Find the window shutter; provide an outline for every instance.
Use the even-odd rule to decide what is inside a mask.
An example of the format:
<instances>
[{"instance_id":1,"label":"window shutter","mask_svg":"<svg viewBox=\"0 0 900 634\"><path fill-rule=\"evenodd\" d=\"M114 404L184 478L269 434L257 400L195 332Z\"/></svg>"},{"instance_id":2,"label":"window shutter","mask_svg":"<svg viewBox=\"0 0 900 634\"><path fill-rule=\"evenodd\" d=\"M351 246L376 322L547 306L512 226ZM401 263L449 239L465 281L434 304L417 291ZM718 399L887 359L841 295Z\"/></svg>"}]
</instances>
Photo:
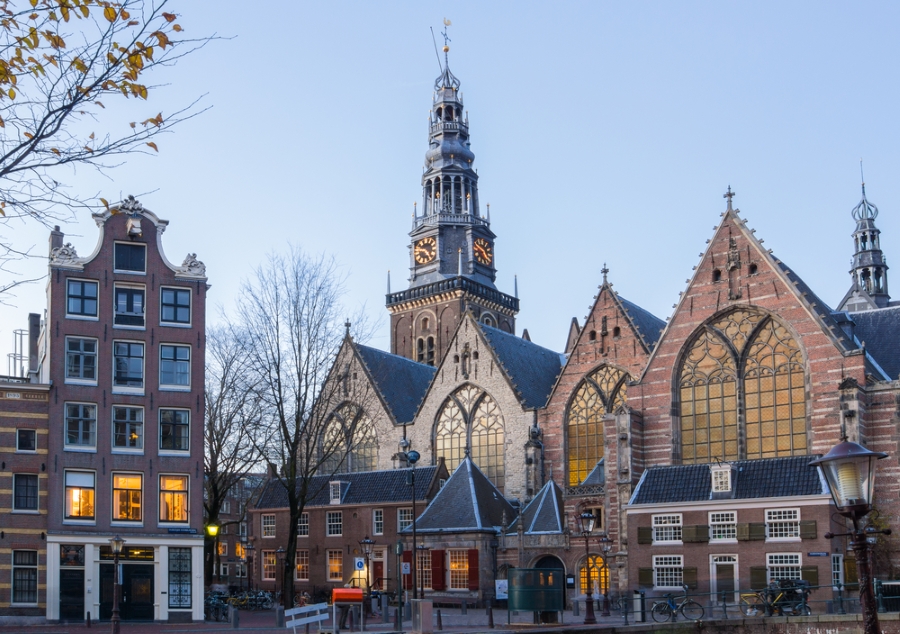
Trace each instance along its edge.
<instances>
[{"instance_id":1,"label":"window shutter","mask_svg":"<svg viewBox=\"0 0 900 634\"><path fill-rule=\"evenodd\" d=\"M740 541L746 541L750 539L749 534L749 524L745 523L738 523L737 526L737 539Z\"/></svg>"},{"instance_id":2,"label":"window shutter","mask_svg":"<svg viewBox=\"0 0 900 634\"><path fill-rule=\"evenodd\" d=\"M800 534L801 539L817 539L817 527L816 520L802 520L799 522Z\"/></svg>"},{"instance_id":3,"label":"window shutter","mask_svg":"<svg viewBox=\"0 0 900 634\"><path fill-rule=\"evenodd\" d=\"M477 549L468 549L468 587L470 591L475 591L479 590L479 553Z\"/></svg>"},{"instance_id":4,"label":"window shutter","mask_svg":"<svg viewBox=\"0 0 900 634\"><path fill-rule=\"evenodd\" d=\"M698 586L698 569L695 567L684 567L683 570L683 583L687 585L691 589L696 589Z\"/></svg>"},{"instance_id":5,"label":"window shutter","mask_svg":"<svg viewBox=\"0 0 900 634\"><path fill-rule=\"evenodd\" d=\"M818 567L817 565L807 565L801 567L801 578L809 583L813 587L818 586L819 582Z\"/></svg>"},{"instance_id":6,"label":"window shutter","mask_svg":"<svg viewBox=\"0 0 900 634\"><path fill-rule=\"evenodd\" d=\"M654 585L653 580L653 568L639 568L638 582L640 587L651 587Z\"/></svg>"},{"instance_id":7,"label":"window shutter","mask_svg":"<svg viewBox=\"0 0 900 634\"><path fill-rule=\"evenodd\" d=\"M686 543L692 543L707 542L709 535L709 526L701 525L693 525L683 527L683 534L682 541Z\"/></svg>"},{"instance_id":8,"label":"window shutter","mask_svg":"<svg viewBox=\"0 0 900 634\"><path fill-rule=\"evenodd\" d=\"M768 584L767 575L767 568L764 566L755 567L751 565L750 570L750 587L755 590L760 590L765 588Z\"/></svg>"},{"instance_id":9,"label":"window shutter","mask_svg":"<svg viewBox=\"0 0 900 634\"><path fill-rule=\"evenodd\" d=\"M436 591L442 591L446 589L446 581L444 568L445 556L445 550L431 550L431 557L432 589Z\"/></svg>"},{"instance_id":10,"label":"window shutter","mask_svg":"<svg viewBox=\"0 0 900 634\"><path fill-rule=\"evenodd\" d=\"M749 540L765 540L766 536L766 523L750 523L749 526Z\"/></svg>"},{"instance_id":11,"label":"window shutter","mask_svg":"<svg viewBox=\"0 0 900 634\"><path fill-rule=\"evenodd\" d=\"M412 588L412 577L411 573L406 575L401 575L403 580L403 587L406 591ZM412 550L404 550L402 554L402 562L412 565Z\"/></svg>"},{"instance_id":12,"label":"window shutter","mask_svg":"<svg viewBox=\"0 0 900 634\"><path fill-rule=\"evenodd\" d=\"M652 527L638 527L638 544L652 544L653 531Z\"/></svg>"},{"instance_id":13,"label":"window shutter","mask_svg":"<svg viewBox=\"0 0 900 634\"><path fill-rule=\"evenodd\" d=\"M844 582L845 586L858 584L858 575L856 561L854 558L844 557Z\"/></svg>"}]
</instances>

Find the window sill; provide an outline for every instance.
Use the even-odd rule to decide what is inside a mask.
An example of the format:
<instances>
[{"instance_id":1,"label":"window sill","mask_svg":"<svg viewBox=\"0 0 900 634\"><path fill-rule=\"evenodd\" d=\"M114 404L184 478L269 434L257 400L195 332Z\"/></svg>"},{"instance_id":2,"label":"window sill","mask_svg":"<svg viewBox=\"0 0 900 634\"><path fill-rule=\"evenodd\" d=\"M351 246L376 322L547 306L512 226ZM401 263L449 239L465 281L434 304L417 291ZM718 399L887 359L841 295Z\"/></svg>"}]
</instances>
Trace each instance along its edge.
<instances>
[{"instance_id":1,"label":"window sill","mask_svg":"<svg viewBox=\"0 0 900 634\"><path fill-rule=\"evenodd\" d=\"M82 520L71 518L68 519L64 519L63 522L64 525L94 526L96 525L96 519L86 519Z\"/></svg>"},{"instance_id":2,"label":"window sill","mask_svg":"<svg viewBox=\"0 0 900 634\"><path fill-rule=\"evenodd\" d=\"M110 526L127 527L143 527L143 520L110 520Z\"/></svg>"},{"instance_id":3,"label":"window sill","mask_svg":"<svg viewBox=\"0 0 900 634\"><path fill-rule=\"evenodd\" d=\"M177 385L162 385L158 386L160 391L181 392L191 392L191 386Z\"/></svg>"},{"instance_id":4,"label":"window sill","mask_svg":"<svg viewBox=\"0 0 900 634\"><path fill-rule=\"evenodd\" d=\"M765 541L767 543L793 543L802 542L801 537L796 537L774 538L766 538Z\"/></svg>"},{"instance_id":5,"label":"window sill","mask_svg":"<svg viewBox=\"0 0 900 634\"><path fill-rule=\"evenodd\" d=\"M10 514L23 515L40 515L41 513L39 509L12 509Z\"/></svg>"},{"instance_id":6,"label":"window sill","mask_svg":"<svg viewBox=\"0 0 900 634\"><path fill-rule=\"evenodd\" d=\"M738 540L735 538L730 538L726 539L712 539L707 542L711 545L728 544L738 544Z\"/></svg>"},{"instance_id":7,"label":"window sill","mask_svg":"<svg viewBox=\"0 0 900 634\"><path fill-rule=\"evenodd\" d=\"M143 455L144 453L143 448L134 448L116 447L112 447L111 453L115 454L126 455Z\"/></svg>"},{"instance_id":8,"label":"window sill","mask_svg":"<svg viewBox=\"0 0 900 634\"><path fill-rule=\"evenodd\" d=\"M139 396L144 396L144 388L131 388L119 386L120 387L113 386L111 393L114 394L130 395Z\"/></svg>"},{"instance_id":9,"label":"window sill","mask_svg":"<svg viewBox=\"0 0 900 634\"><path fill-rule=\"evenodd\" d=\"M158 456L163 457L190 457L190 450L159 450Z\"/></svg>"},{"instance_id":10,"label":"window sill","mask_svg":"<svg viewBox=\"0 0 900 634\"><path fill-rule=\"evenodd\" d=\"M670 591L674 590L679 591L683 591L683 587L680 585L674 585L672 586L653 586L653 591Z\"/></svg>"},{"instance_id":11,"label":"window sill","mask_svg":"<svg viewBox=\"0 0 900 634\"><path fill-rule=\"evenodd\" d=\"M145 276L147 275L146 271L137 271L125 270L113 269L113 272L119 274L134 275L141 276Z\"/></svg>"},{"instance_id":12,"label":"window sill","mask_svg":"<svg viewBox=\"0 0 900 634\"><path fill-rule=\"evenodd\" d=\"M681 540L675 541L653 541L651 545L654 546L681 546L685 543Z\"/></svg>"},{"instance_id":13,"label":"window sill","mask_svg":"<svg viewBox=\"0 0 900 634\"><path fill-rule=\"evenodd\" d=\"M72 314L66 314L66 319L78 320L87 321L99 321L99 317L97 316L82 315Z\"/></svg>"},{"instance_id":14,"label":"window sill","mask_svg":"<svg viewBox=\"0 0 900 634\"><path fill-rule=\"evenodd\" d=\"M97 380L88 379L66 378L64 382L66 385L87 386L96 387L98 384Z\"/></svg>"},{"instance_id":15,"label":"window sill","mask_svg":"<svg viewBox=\"0 0 900 634\"><path fill-rule=\"evenodd\" d=\"M190 521L186 520L182 522L162 522L162 521L157 524L157 528L172 528L189 527ZM226 557L226 555L222 555L222 557Z\"/></svg>"},{"instance_id":16,"label":"window sill","mask_svg":"<svg viewBox=\"0 0 900 634\"><path fill-rule=\"evenodd\" d=\"M165 321L160 320L160 327L166 327L183 328L188 329L192 327L192 324L188 323L171 322Z\"/></svg>"},{"instance_id":17,"label":"window sill","mask_svg":"<svg viewBox=\"0 0 900 634\"><path fill-rule=\"evenodd\" d=\"M26 450L16 449L15 453L20 455L24 454L28 454L35 455L39 453L36 449L34 450Z\"/></svg>"},{"instance_id":18,"label":"window sill","mask_svg":"<svg viewBox=\"0 0 900 634\"><path fill-rule=\"evenodd\" d=\"M146 331L146 325L132 325L118 324L114 323L112 327L115 330L117 330Z\"/></svg>"},{"instance_id":19,"label":"window sill","mask_svg":"<svg viewBox=\"0 0 900 634\"><path fill-rule=\"evenodd\" d=\"M96 453L97 451L96 446L86 446L66 445L63 450L67 452L90 453Z\"/></svg>"}]
</instances>

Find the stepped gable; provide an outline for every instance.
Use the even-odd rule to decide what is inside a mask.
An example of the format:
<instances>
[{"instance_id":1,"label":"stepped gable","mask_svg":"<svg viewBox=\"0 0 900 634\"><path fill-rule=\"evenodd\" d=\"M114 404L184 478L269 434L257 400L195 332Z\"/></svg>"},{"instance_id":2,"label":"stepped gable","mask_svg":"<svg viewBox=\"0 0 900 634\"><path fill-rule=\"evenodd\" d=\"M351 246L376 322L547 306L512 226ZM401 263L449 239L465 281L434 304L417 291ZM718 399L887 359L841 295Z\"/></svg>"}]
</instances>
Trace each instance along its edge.
<instances>
[{"instance_id":1,"label":"stepped gable","mask_svg":"<svg viewBox=\"0 0 900 634\"><path fill-rule=\"evenodd\" d=\"M354 344L360 359L364 365L381 397L397 424L412 423L418 408L436 372L436 368L360 344Z\"/></svg>"},{"instance_id":2,"label":"stepped gable","mask_svg":"<svg viewBox=\"0 0 900 634\"><path fill-rule=\"evenodd\" d=\"M421 533L488 531L496 532L503 523L516 517L516 510L467 455L456 469L424 511L416 520L416 530ZM411 532L408 528L404 533Z\"/></svg>"},{"instance_id":3,"label":"stepped gable","mask_svg":"<svg viewBox=\"0 0 900 634\"><path fill-rule=\"evenodd\" d=\"M816 495L828 494L817 469L809 466L810 462L820 456L814 455L736 461L731 463L733 467L733 499L746 499ZM649 468L643 475L628 505L705 501L712 499L710 464L690 464Z\"/></svg>"},{"instance_id":4,"label":"stepped gable","mask_svg":"<svg viewBox=\"0 0 900 634\"><path fill-rule=\"evenodd\" d=\"M900 306L855 312L848 315L855 325L853 331L855 339L865 346L867 353L871 355L888 376L889 380L900 380Z\"/></svg>"},{"instance_id":5,"label":"stepped gable","mask_svg":"<svg viewBox=\"0 0 900 634\"><path fill-rule=\"evenodd\" d=\"M535 409L544 407L562 367L563 359L560 354L513 335L483 324L479 324L487 342L491 346L498 361L505 371L523 406L530 409Z\"/></svg>"},{"instance_id":6,"label":"stepped gable","mask_svg":"<svg viewBox=\"0 0 900 634\"><path fill-rule=\"evenodd\" d=\"M315 476L310 480L308 490L311 494L305 506L330 506L330 494L328 483L336 481L346 483L342 489L342 504L348 505L409 502L411 498L411 488L407 481L408 469L392 469L388 470ZM255 507L261 509L276 509L288 507L287 491L278 479L270 479L266 484ZM426 500L439 466L417 467L415 490L416 500Z\"/></svg>"},{"instance_id":7,"label":"stepped gable","mask_svg":"<svg viewBox=\"0 0 900 634\"><path fill-rule=\"evenodd\" d=\"M508 527L507 534L517 534L519 522L523 524L525 534L561 534L565 527L565 515L562 489L551 479L542 488L531 502L527 505L518 518Z\"/></svg>"}]
</instances>

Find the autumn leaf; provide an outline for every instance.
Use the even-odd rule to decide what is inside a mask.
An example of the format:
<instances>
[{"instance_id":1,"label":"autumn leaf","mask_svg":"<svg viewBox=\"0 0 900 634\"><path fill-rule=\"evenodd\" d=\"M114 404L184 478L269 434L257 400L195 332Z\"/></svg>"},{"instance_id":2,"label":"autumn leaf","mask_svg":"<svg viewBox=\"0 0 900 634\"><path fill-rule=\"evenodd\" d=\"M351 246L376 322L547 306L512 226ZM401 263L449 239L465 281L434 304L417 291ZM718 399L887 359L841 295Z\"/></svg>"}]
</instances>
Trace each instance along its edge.
<instances>
[{"instance_id":1,"label":"autumn leaf","mask_svg":"<svg viewBox=\"0 0 900 634\"><path fill-rule=\"evenodd\" d=\"M38 3L38 0L31 0L30 3L32 7L32 8L36 8Z\"/></svg>"},{"instance_id":2,"label":"autumn leaf","mask_svg":"<svg viewBox=\"0 0 900 634\"><path fill-rule=\"evenodd\" d=\"M150 35L155 36L157 39L161 48L165 49L170 43L169 39L165 34L160 31L156 31Z\"/></svg>"},{"instance_id":3,"label":"autumn leaf","mask_svg":"<svg viewBox=\"0 0 900 634\"><path fill-rule=\"evenodd\" d=\"M10 88L8 92L8 95L10 99L15 99L16 97L16 93L14 89Z\"/></svg>"},{"instance_id":4,"label":"autumn leaf","mask_svg":"<svg viewBox=\"0 0 900 634\"><path fill-rule=\"evenodd\" d=\"M95 151L91 148L87 146L84 146L84 149L88 151L86 152L92 153Z\"/></svg>"},{"instance_id":5,"label":"autumn leaf","mask_svg":"<svg viewBox=\"0 0 900 634\"><path fill-rule=\"evenodd\" d=\"M174 14L163 12L162 17L169 23L173 22L176 18L176 15ZM33 0L33 5L36 1L37 0Z\"/></svg>"},{"instance_id":6,"label":"autumn leaf","mask_svg":"<svg viewBox=\"0 0 900 634\"><path fill-rule=\"evenodd\" d=\"M111 6L107 6L104 10L104 16L110 23L115 22L117 15L116 10Z\"/></svg>"},{"instance_id":7,"label":"autumn leaf","mask_svg":"<svg viewBox=\"0 0 900 634\"><path fill-rule=\"evenodd\" d=\"M24 136L29 139L29 140L34 138L32 134L28 132L23 132Z\"/></svg>"},{"instance_id":8,"label":"autumn leaf","mask_svg":"<svg viewBox=\"0 0 900 634\"><path fill-rule=\"evenodd\" d=\"M149 146L152 148L156 151L158 152L158 149L157 145L153 142L148 142L145 144Z\"/></svg>"},{"instance_id":9,"label":"autumn leaf","mask_svg":"<svg viewBox=\"0 0 900 634\"><path fill-rule=\"evenodd\" d=\"M176 24L171 28L176 32L180 32L182 31L182 27L179 26L181 25Z\"/></svg>"},{"instance_id":10,"label":"autumn leaf","mask_svg":"<svg viewBox=\"0 0 900 634\"><path fill-rule=\"evenodd\" d=\"M105 109L105 105L101 102L99 101L95 101L95 104L99 106L104 109Z\"/></svg>"},{"instance_id":11,"label":"autumn leaf","mask_svg":"<svg viewBox=\"0 0 900 634\"><path fill-rule=\"evenodd\" d=\"M107 200L101 197L100 200L100 201L107 210L109 210L109 204Z\"/></svg>"},{"instance_id":12,"label":"autumn leaf","mask_svg":"<svg viewBox=\"0 0 900 634\"><path fill-rule=\"evenodd\" d=\"M0 128L5 128L5 121L0 116Z\"/></svg>"},{"instance_id":13,"label":"autumn leaf","mask_svg":"<svg viewBox=\"0 0 900 634\"><path fill-rule=\"evenodd\" d=\"M60 151L56 148L51 148L51 152L58 156L62 156L61 155Z\"/></svg>"},{"instance_id":14,"label":"autumn leaf","mask_svg":"<svg viewBox=\"0 0 900 634\"><path fill-rule=\"evenodd\" d=\"M65 22L69 22L69 12L70 14L68 7L64 5L61 5L60 8L61 13Z\"/></svg>"},{"instance_id":15,"label":"autumn leaf","mask_svg":"<svg viewBox=\"0 0 900 634\"><path fill-rule=\"evenodd\" d=\"M130 122L130 126L133 130L136 126L136 122Z\"/></svg>"},{"instance_id":16,"label":"autumn leaf","mask_svg":"<svg viewBox=\"0 0 900 634\"><path fill-rule=\"evenodd\" d=\"M93 140L95 138L95 134L92 132L89 137L89 139Z\"/></svg>"}]
</instances>

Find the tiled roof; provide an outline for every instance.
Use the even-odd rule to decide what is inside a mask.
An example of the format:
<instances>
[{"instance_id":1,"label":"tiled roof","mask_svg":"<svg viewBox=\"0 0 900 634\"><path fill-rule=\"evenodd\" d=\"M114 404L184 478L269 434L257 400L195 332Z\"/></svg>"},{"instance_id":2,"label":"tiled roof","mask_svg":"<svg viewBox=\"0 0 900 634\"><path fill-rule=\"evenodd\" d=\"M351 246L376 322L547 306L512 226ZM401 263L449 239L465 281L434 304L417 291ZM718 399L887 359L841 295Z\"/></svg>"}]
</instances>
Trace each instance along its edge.
<instances>
[{"instance_id":1,"label":"tiled roof","mask_svg":"<svg viewBox=\"0 0 900 634\"><path fill-rule=\"evenodd\" d=\"M540 408L545 405L562 366L561 355L516 336L491 327L480 324L486 338L515 388L522 403L526 408Z\"/></svg>"},{"instance_id":2,"label":"tiled roof","mask_svg":"<svg viewBox=\"0 0 900 634\"><path fill-rule=\"evenodd\" d=\"M662 331L665 327L665 322L639 306L627 300L616 294L616 296L635 328L638 334L643 340L649 350L652 350L659 339Z\"/></svg>"},{"instance_id":3,"label":"tiled roof","mask_svg":"<svg viewBox=\"0 0 900 634\"><path fill-rule=\"evenodd\" d=\"M381 395L398 424L412 423L417 410L434 376L436 369L429 365L418 363L402 357L359 344L354 345Z\"/></svg>"},{"instance_id":4,"label":"tiled roof","mask_svg":"<svg viewBox=\"0 0 900 634\"><path fill-rule=\"evenodd\" d=\"M412 497L411 488L407 481L409 469L394 469L390 470L336 474L332 476L315 476L310 481L308 490L310 495L305 506L330 506L330 493L328 483L334 481L347 482L346 491L342 490L342 504L358 504L400 503L410 501ZM260 509L279 509L288 507L287 491L279 479L269 479L256 505ZM426 499L438 466L416 467L415 493L417 501Z\"/></svg>"},{"instance_id":5,"label":"tiled roof","mask_svg":"<svg viewBox=\"0 0 900 634\"><path fill-rule=\"evenodd\" d=\"M600 460L585 478L581 485L585 486L590 485L598 485L602 486L605 485L605 471L604 466L605 462L605 458L601 458Z\"/></svg>"},{"instance_id":6,"label":"tiled roof","mask_svg":"<svg viewBox=\"0 0 900 634\"><path fill-rule=\"evenodd\" d=\"M867 351L888 375L891 380L897 380L900 376L900 306L851 313L850 316L855 324L854 335L859 342L864 342Z\"/></svg>"},{"instance_id":7,"label":"tiled roof","mask_svg":"<svg viewBox=\"0 0 900 634\"><path fill-rule=\"evenodd\" d=\"M516 513L513 507L467 455L416 521L417 531L421 533L447 531L454 532L488 530L498 530L504 522L504 513L507 524L515 519Z\"/></svg>"},{"instance_id":8,"label":"tiled roof","mask_svg":"<svg viewBox=\"0 0 900 634\"><path fill-rule=\"evenodd\" d=\"M738 461L733 463L733 499L746 499L814 495L826 493L817 469L808 464L818 456L806 455L778 458ZM703 501L711 499L711 486L710 465L706 464L653 467L645 472L637 486L629 504L659 504L681 502Z\"/></svg>"},{"instance_id":9,"label":"tiled roof","mask_svg":"<svg viewBox=\"0 0 900 634\"><path fill-rule=\"evenodd\" d=\"M518 523L523 522L524 534L562 534L565 525L564 516L563 493L559 486L551 479L538 493L536 497L527 505L520 515L507 529L507 534L515 534L518 530Z\"/></svg>"}]
</instances>

